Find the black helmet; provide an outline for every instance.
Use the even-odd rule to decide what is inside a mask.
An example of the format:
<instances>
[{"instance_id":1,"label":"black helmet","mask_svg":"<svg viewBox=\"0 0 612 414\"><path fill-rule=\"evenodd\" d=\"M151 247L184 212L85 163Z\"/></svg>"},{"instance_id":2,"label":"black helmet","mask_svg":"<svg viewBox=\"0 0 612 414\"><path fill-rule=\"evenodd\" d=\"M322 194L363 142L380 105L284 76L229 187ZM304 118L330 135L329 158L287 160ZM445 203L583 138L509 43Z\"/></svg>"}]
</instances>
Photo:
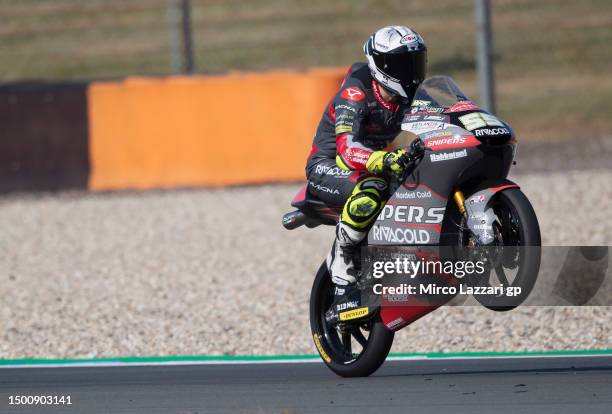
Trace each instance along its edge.
<instances>
[{"instance_id":1,"label":"black helmet","mask_svg":"<svg viewBox=\"0 0 612 414\"><path fill-rule=\"evenodd\" d=\"M427 61L427 48L422 38L416 31L404 26L389 26L378 30L364 43L364 52L368 60L368 64L374 78L386 89L393 93L412 100L416 90L426 77Z\"/></svg>"}]
</instances>

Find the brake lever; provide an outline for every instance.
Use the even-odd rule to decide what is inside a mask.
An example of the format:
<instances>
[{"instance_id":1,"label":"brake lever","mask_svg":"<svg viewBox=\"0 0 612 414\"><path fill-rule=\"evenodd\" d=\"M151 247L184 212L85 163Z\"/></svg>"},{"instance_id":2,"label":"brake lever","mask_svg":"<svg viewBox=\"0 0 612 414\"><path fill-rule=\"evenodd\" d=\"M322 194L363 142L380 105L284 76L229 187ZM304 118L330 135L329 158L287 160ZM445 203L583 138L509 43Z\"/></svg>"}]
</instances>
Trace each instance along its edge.
<instances>
[{"instance_id":1,"label":"brake lever","mask_svg":"<svg viewBox=\"0 0 612 414\"><path fill-rule=\"evenodd\" d=\"M433 149L425 145L425 144L422 139L418 138L411 144L410 149L410 153L414 154L414 158L421 158L423 157L425 152L429 151L433 151Z\"/></svg>"},{"instance_id":2,"label":"brake lever","mask_svg":"<svg viewBox=\"0 0 612 414\"><path fill-rule=\"evenodd\" d=\"M413 173L418 166L420 162L424 156L424 151L414 155L409 158L410 162L409 166L403 170L401 174L393 174L392 176L397 185L395 186L396 188L402 185L406 180L409 175Z\"/></svg>"}]
</instances>

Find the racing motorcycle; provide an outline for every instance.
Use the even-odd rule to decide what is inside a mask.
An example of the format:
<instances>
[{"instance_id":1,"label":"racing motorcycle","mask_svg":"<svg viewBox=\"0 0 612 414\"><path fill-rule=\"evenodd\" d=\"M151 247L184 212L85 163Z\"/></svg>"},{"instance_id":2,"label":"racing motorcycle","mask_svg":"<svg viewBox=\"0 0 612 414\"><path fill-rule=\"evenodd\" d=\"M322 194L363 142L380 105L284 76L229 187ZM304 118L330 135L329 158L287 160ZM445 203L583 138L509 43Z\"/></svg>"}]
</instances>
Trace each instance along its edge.
<instances>
[{"instance_id":1,"label":"racing motorcycle","mask_svg":"<svg viewBox=\"0 0 612 414\"><path fill-rule=\"evenodd\" d=\"M402 130L413 134L419 144L409 149L418 153L413 168L391 182L392 194L362 244L369 247L418 246L454 246L460 248L510 246L541 246L538 220L530 203L517 184L507 179L515 155L516 145L514 133L508 124L474 104L448 76L435 76L424 81L417 90L410 110L402 119ZM395 332L436 309L440 304L414 302L409 307L387 302L342 312L338 320L331 322L326 317L334 299L334 288L325 260L317 272L310 295L310 323L315 346L322 359L331 370L343 377L367 376L377 370L387 357L393 342ZM540 249L536 247L504 253L481 282L492 285L521 286L523 293L514 304L498 303L493 295L477 300L483 305L495 311L508 311L524 300L533 286L540 264ZM331 206L312 196L305 185L290 203L297 209L282 216L284 228L293 229L301 226L336 225L343 206ZM514 278L510 280L505 268L514 269ZM358 287L368 285L358 278ZM499 283L489 280L494 273Z\"/></svg>"}]
</instances>

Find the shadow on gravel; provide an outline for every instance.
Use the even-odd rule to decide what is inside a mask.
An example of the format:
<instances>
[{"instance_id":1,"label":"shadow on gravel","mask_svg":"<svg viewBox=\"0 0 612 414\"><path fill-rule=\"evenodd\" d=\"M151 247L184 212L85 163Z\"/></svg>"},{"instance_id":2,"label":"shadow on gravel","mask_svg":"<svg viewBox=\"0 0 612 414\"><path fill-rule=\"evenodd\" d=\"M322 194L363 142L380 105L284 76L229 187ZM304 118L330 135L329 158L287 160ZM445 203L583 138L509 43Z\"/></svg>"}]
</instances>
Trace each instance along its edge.
<instances>
[{"instance_id":1,"label":"shadow on gravel","mask_svg":"<svg viewBox=\"0 0 612 414\"><path fill-rule=\"evenodd\" d=\"M519 136L515 160L517 164L511 168L512 174L519 174L558 171L597 169L612 169L611 161L612 157L612 137L589 138L553 141L549 140L533 140L521 141Z\"/></svg>"}]
</instances>

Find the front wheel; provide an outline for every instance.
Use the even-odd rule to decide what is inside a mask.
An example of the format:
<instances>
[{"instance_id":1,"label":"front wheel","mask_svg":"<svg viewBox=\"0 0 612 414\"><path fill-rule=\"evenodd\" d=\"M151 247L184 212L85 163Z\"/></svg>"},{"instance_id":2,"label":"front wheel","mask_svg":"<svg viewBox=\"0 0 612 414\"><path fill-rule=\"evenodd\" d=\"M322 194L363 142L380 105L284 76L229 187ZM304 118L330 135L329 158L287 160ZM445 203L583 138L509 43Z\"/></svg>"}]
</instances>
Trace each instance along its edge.
<instances>
[{"instance_id":1,"label":"front wheel","mask_svg":"<svg viewBox=\"0 0 612 414\"><path fill-rule=\"evenodd\" d=\"M539 271L541 256L541 239L538 221L532 206L526 196L517 188L511 188L496 194L491 201L491 206L497 219L493 224L495 236L494 245L498 246L500 253L494 262L495 266L482 280L476 280L476 285L485 286L501 285L505 287L520 288L520 293L511 300L490 295L475 297L483 306L496 311L507 311L513 309L524 301L528 297L534 286ZM494 276L497 281L490 280Z\"/></svg>"},{"instance_id":2,"label":"front wheel","mask_svg":"<svg viewBox=\"0 0 612 414\"><path fill-rule=\"evenodd\" d=\"M346 322L335 325L328 324L325 319L325 314L333 302L334 294L334 287L326 264L324 261L317 273L311 292L310 303L310 324L314 342L318 352L328 367L338 375L344 377L362 377L369 376L379 368L385 360L393 343L394 332L388 330L381 321L378 313L374 314L371 318L350 323Z\"/></svg>"}]
</instances>

